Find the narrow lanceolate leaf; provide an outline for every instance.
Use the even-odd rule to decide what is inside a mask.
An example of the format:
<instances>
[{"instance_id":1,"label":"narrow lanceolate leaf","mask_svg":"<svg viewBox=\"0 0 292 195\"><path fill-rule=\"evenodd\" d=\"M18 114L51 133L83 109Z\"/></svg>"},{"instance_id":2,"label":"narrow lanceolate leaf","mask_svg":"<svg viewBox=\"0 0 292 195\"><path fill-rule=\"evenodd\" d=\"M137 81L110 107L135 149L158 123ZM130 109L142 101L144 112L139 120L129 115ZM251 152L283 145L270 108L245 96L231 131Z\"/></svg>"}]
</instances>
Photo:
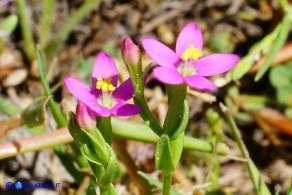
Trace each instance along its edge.
<instances>
[{"instance_id":1,"label":"narrow lanceolate leaf","mask_svg":"<svg viewBox=\"0 0 292 195\"><path fill-rule=\"evenodd\" d=\"M264 62L261 69L257 72L255 79L255 81L259 81L266 72L271 64L273 59L286 41L289 34L291 23L292 22L289 16L285 16L281 24L281 28L279 32L278 37L273 45L267 55L267 57Z\"/></svg>"}]
</instances>

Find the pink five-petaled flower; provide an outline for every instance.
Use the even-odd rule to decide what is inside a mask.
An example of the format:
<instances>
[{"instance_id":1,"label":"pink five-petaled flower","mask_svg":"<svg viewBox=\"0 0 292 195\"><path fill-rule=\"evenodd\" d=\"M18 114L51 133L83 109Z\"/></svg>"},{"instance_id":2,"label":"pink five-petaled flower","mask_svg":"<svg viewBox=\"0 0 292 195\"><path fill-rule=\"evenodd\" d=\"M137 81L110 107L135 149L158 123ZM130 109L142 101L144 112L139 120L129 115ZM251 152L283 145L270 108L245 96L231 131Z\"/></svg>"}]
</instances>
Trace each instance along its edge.
<instances>
[{"instance_id":1,"label":"pink five-petaled flower","mask_svg":"<svg viewBox=\"0 0 292 195\"><path fill-rule=\"evenodd\" d=\"M203 91L213 91L217 89L215 85L205 77L223 73L233 68L239 60L238 56L234 54L214 54L203 57L202 56L203 39L202 32L196 24L192 22L186 25L180 33L176 42L176 50L175 52L155 39L148 37L144 37L142 40L143 47L147 53L160 67L156 67L153 71L153 76L158 80L164 83L174 85L178 85L184 82L195 89Z\"/></svg>"},{"instance_id":2,"label":"pink five-petaled flower","mask_svg":"<svg viewBox=\"0 0 292 195\"><path fill-rule=\"evenodd\" d=\"M71 93L74 96L83 103L98 116L107 117L111 115L118 116L129 116L137 114L140 112L140 107L132 104L127 104L124 102L132 98L134 90L130 78L124 82L118 87L117 86L118 79L117 70L115 63L111 56L104 52L100 52L95 61L92 73L92 83L93 87L90 87L76 79L71 77L66 77L64 81L67 88Z\"/></svg>"}]
</instances>

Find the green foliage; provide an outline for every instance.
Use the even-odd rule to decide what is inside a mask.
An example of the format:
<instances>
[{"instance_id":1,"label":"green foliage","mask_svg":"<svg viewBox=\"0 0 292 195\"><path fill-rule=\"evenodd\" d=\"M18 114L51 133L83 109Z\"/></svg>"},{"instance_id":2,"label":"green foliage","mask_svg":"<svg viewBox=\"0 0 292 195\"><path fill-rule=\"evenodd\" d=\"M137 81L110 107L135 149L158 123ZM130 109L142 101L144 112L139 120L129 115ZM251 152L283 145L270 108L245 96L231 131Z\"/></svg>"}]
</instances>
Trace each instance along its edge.
<instances>
[{"instance_id":1,"label":"green foliage","mask_svg":"<svg viewBox=\"0 0 292 195\"><path fill-rule=\"evenodd\" d=\"M182 112L184 108L184 101L186 96L187 88L186 90L187 86L184 84L181 85L175 88L174 93L175 94L171 100L170 105L169 103L169 108L166 115L165 121L163 127L163 131L171 137L174 133L176 133L180 123L180 121L182 117Z\"/></svg>"},{"instance_id":2,"label":"green foliage","mask_svg":"<svg viewBox=\"0 0 292 195\"><path fill-rule=\"evenodd\" d=\"M164 171L162 172L171 173L174 171L175 167L175 166L172 161L172 153L170 145L170 141L168 135L164 134L163 134L157 143L155 154L155 162L158 169Z\"/></svg>"},{"instance_id":3,"label":"green foliage","mask_svg":"<svg viewBox=\"0 0 292 195\"><path fill-rule=\"evenodd\" d=\"M14 14L12 14L8 16L0 23L0 30L4 32L5 34L6 32L8 36L9 35L14 31L16 27L18 22L18 17ZM0 37L0 44L2 44L4 42L3 37Z\"/></svg>"},{"instance_id":4,"label":"green foliage","mask_svg":"<svg viewBox=\"0 0 292 195\"><path fill-rule=\"evenodd\" d=\"M25 109L22 114L22 119L27 126L30 127L34 127L38 125L41 125L45 120L45 107L48 99L43 98L39 98L41 99L36 100Z\"/></svg>"},{"instance_id":5,"label":"green foliage","mask_svg":"<svg viewBox=\"0 0 292 195\"><path fill-rule=\"evenodd\" d=\"M138 174L144 178L151 184L155 185L157 188L162 189L163 187L163 185L159 180L155 179L149 175L141 171L138 171ZM171 189L170 193L173 195L180 195L178 192L172 189Z\"/></svg>"},{"instance_id":6,"label":"green foliage","mask_svg":"<svg viewBox=\"0 0 292 195\"><path fill-rule=\"evenodd\" d=\"M114 188L113 188L112 184L115 180L119 178L121 173L120 170L120 166L112 149L106 142L100 132L97 128L92 130L85 129L79 127L76 121L76 117L74 113L70 113L68 120L68 128L70 133L75 141L75 142L80 149L84 157L88 160L93 172L94 176L95 176L100 187L101 192L111 194L115 194Z\"/></svg>"},{"instance_id":7,"label":"green foliage","mask_svg":"<svg viewBox=\"0 0 292 195\"><path fill-rule=\"evenodd\" d=\"M46 96L49 97L52 95L51 93L49 84L46 78L46 70L44 61L43 57L42 52L39 46L38 46L36 51L37 55L38 69L40 76L42 86L44 90ZM66 120L61 111L59 107L52 97L48 100L48 104L56 121L58 125L58 127L65 127L66 125Z\"/></svg>"},{"instance_id":8,"label":"green foliage","mask_svg":"<svg viewBox=\"0 0 292 195\"><path fill-rule=\"evenodd\" d=\"M290 118L292 118L291 110L292 108L292 64L287 64L285 65L280 65L273 68L270 72L269 76L270 82L275 89L276 91L276 98L279 103L288 106L288 107L285 111L285 115Z\"/></svg>"},{"instance_id":9,"label":"green foliage","mask_svg":"<svg viewBox=\"0 0 292 195\"><path fill-rule=\"evenodd\" d=\"M235 46L235 44L231 41L232 37L231 32L226 30L225 28L214 33L211 37L210 41L210 45L211 49L215 52L226 53L230 53L234 50Z\"/></svg>"},{"instance_id":10,"label":"green foliage","mask_svg":"<svg viewBox=\"0 0 292 195\"><path fill-rule=\"evenodd\" d=\"M257 82L265 73L268 69L274 57L281 48L285 42L288 36L290 27L291 25L291 19L287 16L285 16L281 23L270 33L258 42L253 45L246 56L242 58L241 59L233 70L232 70L227 74L227 78L235 81L239 79L245 75L250 69L253 64L263 55L267 55L267 57L264 62L261 68L258 72L255 78Z\"/></svg>"},{"instance_id":11,"label":"green foliage","mask_svg":"<svg viewBox=\"0 0 292 195\"><path fill-rule=\"evenodd\" d=\"M289 34L292 21L292 19L288 16L290 15L286 15L280 24L280 29L276 36L277 36L277 38L270 49L270 50L267 54L267 56L261 68L257 73L255 79L255 81L258 81L265 74L269 67L272 62L273 59L284 44Z\"/></svg>"}]
</instances>

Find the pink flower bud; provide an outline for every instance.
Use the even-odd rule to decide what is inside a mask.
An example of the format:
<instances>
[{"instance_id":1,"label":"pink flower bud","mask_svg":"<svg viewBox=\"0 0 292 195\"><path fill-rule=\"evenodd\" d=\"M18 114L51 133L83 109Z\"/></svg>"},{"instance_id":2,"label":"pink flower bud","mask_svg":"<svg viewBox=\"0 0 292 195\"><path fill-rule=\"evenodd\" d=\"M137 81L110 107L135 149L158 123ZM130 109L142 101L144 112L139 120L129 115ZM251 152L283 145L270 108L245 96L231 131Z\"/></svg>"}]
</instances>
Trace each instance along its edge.
<instances>
[{"instance_id":1,"label":"pink flower bud","mask_svg":"<svg viewBox=\"0 0 292 195\"><path fill-rule=\"evenodd\" d=\"M90 129L90 130L95 128L96 126L96 120L95 115L84 103L80 102L79 102L76 108L76 119L78 124L80 128Z\"/></svg>"},{"instance_id":2,"label":"pink flower bud","mask_svg":"<svg viewBox=\"0 0 292 195\"><path fill-rule=\"evenodd\" d=\"M140 56L140 52L138 47L134 44L130 37L125 37L123 40L122 44L122 48L121 52L122 58L125 64L130 65L137 65L139 61Z\"/></svg>"}]
</instances>

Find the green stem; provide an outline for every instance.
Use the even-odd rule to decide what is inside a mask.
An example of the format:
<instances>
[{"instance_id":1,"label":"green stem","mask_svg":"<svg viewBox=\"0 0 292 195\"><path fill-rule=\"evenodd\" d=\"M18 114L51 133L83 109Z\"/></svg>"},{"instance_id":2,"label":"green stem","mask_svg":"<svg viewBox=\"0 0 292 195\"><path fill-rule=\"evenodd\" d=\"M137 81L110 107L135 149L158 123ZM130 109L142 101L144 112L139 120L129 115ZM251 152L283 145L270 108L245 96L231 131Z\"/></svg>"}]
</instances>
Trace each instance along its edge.
<instances>
[{"instance_id":1,"label":"green stem","mask_svg":"<svg viewBox=\"0 0 292 195\"><path fill-rule=\"evenodd\" d=\"M40 33L42 33L39 36L41 48L44 49L47 45L50 33L53 16L53 13L55 5L55 0L44 0L42 3L42 12Z\"/></svg>"},{"instance_id":2,"label":"green stem","mask_svg":"<svg viewBox=\"0 0 292 195\"><path fill-rule=\"evenodd\" d=\"M166 195L170 195L171 186L172 182L172 173L164 173L163 186L163 193L161 194Z\"/></svg>"},{"instance_id":3,"label":"green stem","mask_svg":"<svg viewBox=\"0 0 292 195\"><path fill-rule=\"evenodd\" d=\"M26 10L26 5L25 0L16 0L15 3L16 3L16 7L18 11L20 18L20 24L23 38L24 42L24 50L30 62L32 62L35 56L35 44L33 38L32 30L30 22L29 13L27 9Z\"/></svg>"},{"instance_id":4,"label":"green stem","mask_svg":"<svg viewBox=\"0 0 292 195\"><path fill-rule=\"evenodd\" d=\"M167 112L163 128L164 133L167 133L169 136L170 137L176 132L179 125L181 119L183 118L182 113L184 106L184 101L186 97L187 89L187 88L186 84L183 84L176 87L173 95L170 102L168 111ZM187 114L188 116L188 111Z\"/></svg>"},{"instance_id":5,"label":"green stem","mask_svg":"<svg viewBox=\"0 0 292 195\"><path fill-rule=\"evenodd\" d=\"M153 132L159 136L162 135L162 131L163 131L157 119L150 110L146 102L144 95L140 95L142 96L134 96L134 101L136 105L140 106L141 110L140 115L145 122L150 128Z\"/></svg>"},{"instance_id":6,"label":"green stem","mask_svg":"<svg viewBox=\"0 0 292 195\"><path fill-rule=\"evenodd\" d=\"M220 104L221 110L222 110L228 124L229 124L230 128L235 140L236 141L241 152L243 157L249 160L246 164L247 169L252 181L257 195L263 195L263 194L267 195L271 195L271 193L266 185L263 180L257 168L250 158L249 153L241 137L240 131L239 130L232 116L228 110L226 106L221 103Z\"/></svg>"},{"instance_id":7,"label":"green stem","mask_svg":"<svg viewBox=\"0 0 292 195\"><path fill-rule=\"evenodd\" d=\"M104 138L104 139L107 143L107 144L111 145L112 139L112 130L111 117L102 117L98 119L97 126L98 129Z\"/></svg>"},{"instance_id":8,"label":"green stem","mask_svg":"<svg viewBox=\"0 0 292 195\"><path fill-rule=\"evenodd\" d=\"M39 47L37 47L37 56L38 66L41 82L45 93L47 97L53 96L51 95L49 84L46 78L44 61L43 58L42 53ZM58 125L58 127L63 127L67 126L67 124L66 120L57 104L54 100L55 99L50 98L48 101L48 104L56 121Z\"/></svg>"}]
</instances>

